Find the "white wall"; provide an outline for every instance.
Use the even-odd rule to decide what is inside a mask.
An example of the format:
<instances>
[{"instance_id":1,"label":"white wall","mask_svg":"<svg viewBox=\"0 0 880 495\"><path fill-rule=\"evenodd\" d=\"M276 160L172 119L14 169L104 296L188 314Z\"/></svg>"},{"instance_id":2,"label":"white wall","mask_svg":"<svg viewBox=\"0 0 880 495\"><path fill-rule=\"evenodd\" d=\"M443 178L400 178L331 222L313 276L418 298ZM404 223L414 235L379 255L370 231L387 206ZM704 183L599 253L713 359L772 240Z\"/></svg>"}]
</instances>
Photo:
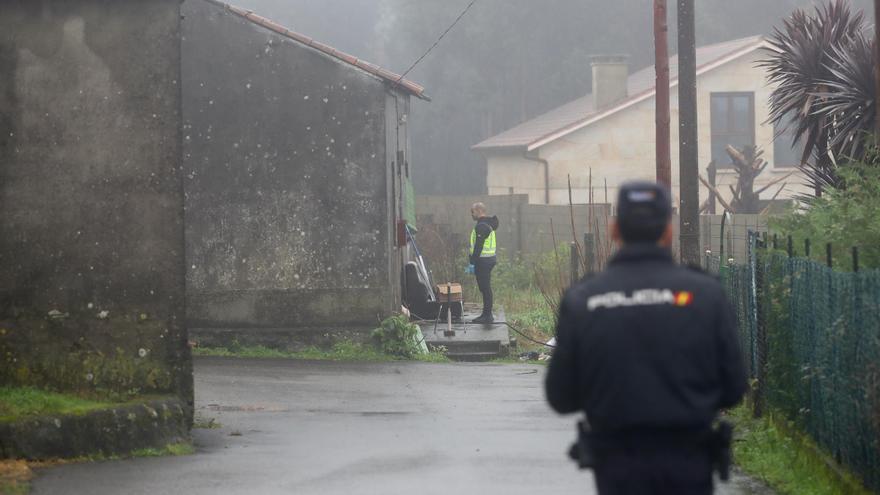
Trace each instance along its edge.
<instances>
[{"instance_id":1,"label":"white wall","mask_svg":"<svg viewBox=\"0 0 880 495\"><path fill-rule=\"evenodd\" d=\"M492 153L487 156L487 183L489 195L528 194L530 204L543 204L545 200L545 178L544 165L539 162L527 159L521 154L509 154Z\"/></svg>"},{"instance_id":2,"label":"white wall","mask_svg":"<svg viewBox=\"0 0 880 495\"><path fill-rule=\"evenodd\" d=\"M615 201L618 184L631 179L655 179L655 140L654 113L655 99L651 97L596 123L559 139L538 150L539 156L550 161L550 204L564 204L568 202L567 179L571 175L574 203L588 203L591 168L594 202L606 202L605 183L607 179L609 201ZM755 181L756 189L793 170L773 168L773 126L765 124L769 110L767 104L772 88L766 84L764 72L754 66L766 54L756 51L704 74L698 78L699 163L701 176L706 177L706 167L711 159L710 96L716 92L753 92L755 105L755 144L764 150L763 158L771 163ZM516 193L528 193L532 203L544 203L542 165L515 156L490 153L488 157L488 174L489 194L508 194L511 186ZM677 205L679 184L678 149L678 107L677 86L671 92L671 128L673 189ZM785 181L789 184L777 199L785 199L809 191L802 173L798 172ZM717 177L718 188L727 200L731 195L727 185L736 183L736 174L731 169L719 171ZM770 199L777 190L780 184L761 194L762 199ZM708 197L708 190L700 184L701 203Z\"/></svg>"}]
</instances>

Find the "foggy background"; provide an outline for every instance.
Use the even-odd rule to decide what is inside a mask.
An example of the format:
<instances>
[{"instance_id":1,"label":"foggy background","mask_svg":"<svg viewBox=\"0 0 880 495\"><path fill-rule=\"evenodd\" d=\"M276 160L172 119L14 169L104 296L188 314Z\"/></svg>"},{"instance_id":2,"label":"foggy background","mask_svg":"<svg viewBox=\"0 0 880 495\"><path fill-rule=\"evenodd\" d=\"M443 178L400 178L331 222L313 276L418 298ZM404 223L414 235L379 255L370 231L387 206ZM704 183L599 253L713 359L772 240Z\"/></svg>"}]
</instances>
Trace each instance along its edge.
<instances>
[{"instance_id":1,"label":"foggy background","mask_svg":"<svg viewBox=\"0 0 880 495\"><path fill-rule=\"evenodd\" d=\"M653 0L478 0L469 13L407 78L424 85L433 102L414 101L410 124L412 131L412 155L410 159L416 191L425 194L485 194L485 160L468 148L484 139L590 92L590 56L598 54L626 54L630 56L630 73L653 63ZM468 4L470 0L231 0L294 30L401 74L426 50ZM772 28L798 7L811 7L822 2L807 0L698 0L696 17L698 45L772 32ZM670 54L676 53L675 0L669 0ZM870 14L871 0L851 0L851 5Z\"/></svg>"}]
</instances>

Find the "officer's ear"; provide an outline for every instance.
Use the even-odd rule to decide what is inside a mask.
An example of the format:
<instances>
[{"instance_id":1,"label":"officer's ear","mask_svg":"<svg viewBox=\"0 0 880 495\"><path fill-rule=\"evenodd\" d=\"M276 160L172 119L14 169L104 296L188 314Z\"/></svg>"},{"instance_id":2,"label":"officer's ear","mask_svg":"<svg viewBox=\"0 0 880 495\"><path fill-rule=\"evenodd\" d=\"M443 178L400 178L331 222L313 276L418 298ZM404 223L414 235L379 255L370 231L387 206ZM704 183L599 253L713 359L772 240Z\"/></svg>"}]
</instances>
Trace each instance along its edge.
<instances>
[{"instance_id":1,"label":"officer's ear","mask_svg":"<svg viewBox=\"0 0 880 495\"><path fill-rule=\"evenodd\" d=\"M673 244L674 238L674 227L671 221L667 222L666 226L663 232L658 243L661 247L667 248L671 248Z\"/></svg>"},{"instance_id":2,"label":"officer's ear","mask_svg":"<svg viewBox=\"0 0 880 495\"><path fill-rule=\"evenodd\" d=\"M615 220L609 227L610 235L612 240L619 245L623 243L623 239L618 222Z\"/></svg>"}]
</instances>

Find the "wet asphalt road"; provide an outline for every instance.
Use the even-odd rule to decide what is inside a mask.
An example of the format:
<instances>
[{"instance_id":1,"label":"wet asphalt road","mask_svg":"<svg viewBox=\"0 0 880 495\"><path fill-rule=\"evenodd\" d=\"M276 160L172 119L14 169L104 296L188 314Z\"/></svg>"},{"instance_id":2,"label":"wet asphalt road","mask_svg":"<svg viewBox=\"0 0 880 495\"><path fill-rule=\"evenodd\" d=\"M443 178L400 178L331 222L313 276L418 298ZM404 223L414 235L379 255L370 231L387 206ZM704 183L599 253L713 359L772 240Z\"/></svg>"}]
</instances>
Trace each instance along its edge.
<instances>
[{"instance_id":1,"label":"wet asphalt road","mask_svg":"<svg viewBox=\"0 0 880 495\"><path fill-rule=\"evenodd\" d=\"M573 418L559 418L544 404L542 387L543 366L494 364L357 363L197 358L195 368L197 418L216 418L222 428L193 430L197 453L191 456L135 459L63 466L36 471L32 494L153 494L301 494L406 494L594 494L591 474L577 471L563 455L574 435ZM751 493L742 479L719 493L732 494Z\"/></svg>"}]
</instances>

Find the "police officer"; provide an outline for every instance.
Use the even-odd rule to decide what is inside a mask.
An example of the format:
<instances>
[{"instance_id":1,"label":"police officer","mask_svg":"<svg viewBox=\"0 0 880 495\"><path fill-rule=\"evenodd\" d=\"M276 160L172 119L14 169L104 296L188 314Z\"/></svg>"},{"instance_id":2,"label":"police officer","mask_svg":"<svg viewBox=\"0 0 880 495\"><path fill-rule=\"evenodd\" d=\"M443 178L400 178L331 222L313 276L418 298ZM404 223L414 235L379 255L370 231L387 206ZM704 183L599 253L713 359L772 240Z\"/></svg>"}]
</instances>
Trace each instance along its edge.
<instances>
[{"instance_id":1,"label":"police officer","mask_svg":"<svg viewBox=\"0 0 880 495\"><path fill-rule=\"evenodd\" d=\"M735 317L719 282L706 274L674 264L670 249L672 243L671 204L666 188L647 182L623 184L618 197L618 217L611 234L622 245L604 272L569 289L561 302L557 327L557 344L546 377L546 392L550 405L559 413L585 412L590 431L582 436L591 459L599 494L712 494L713 453L712 423L719 411L737 405L746 390L746 379L736 333Z\"/></svg>"},{"instance_id":2,"label":"police officer","mask_svg":"<svg viewBox=\"0 0 880 495\"><path fill-rule=\"evenodd\" d=\"M472 218L476 224L470 235L469 246L469 261L483 299L483 306L481 315L474 319L472 323L494 323L493 308L493 293L491 285L491 273L496 264L496 231L499 225L497 216L488 217L486 207L481 201L473 204L470 211Z\"/></svg>"}]
</instances>

